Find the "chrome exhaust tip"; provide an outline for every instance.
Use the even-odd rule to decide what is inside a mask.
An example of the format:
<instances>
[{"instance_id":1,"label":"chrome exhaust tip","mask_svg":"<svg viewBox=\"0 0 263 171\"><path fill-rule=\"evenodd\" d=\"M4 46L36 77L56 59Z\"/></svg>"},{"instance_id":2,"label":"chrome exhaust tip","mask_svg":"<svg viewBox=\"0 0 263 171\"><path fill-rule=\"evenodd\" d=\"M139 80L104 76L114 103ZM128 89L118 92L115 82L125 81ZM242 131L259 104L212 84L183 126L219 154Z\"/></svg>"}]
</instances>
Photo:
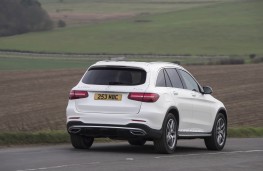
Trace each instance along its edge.
<instances>
[{"instance_id":1,"label":"chrome exhaust tip","mask_svg":"<svg viewBox=\"0 0 263 171\"><path fill-rule=\"evenodd\" d=\"M81 130L81 128L70 128L69 127L68 132L72 134L76 134L80 132Z\"/></svg>"},{"instance_id":2,"label":"chrome exhaust tip","mask_svg":"<svg viewBox=\"0 0 263 171\"><path fill-rule=\"evenodd\" d=\"M130 133L136 136L145 136L146 134L146 132L142 130L130 130Z\"/></svg>"}]
</instances>

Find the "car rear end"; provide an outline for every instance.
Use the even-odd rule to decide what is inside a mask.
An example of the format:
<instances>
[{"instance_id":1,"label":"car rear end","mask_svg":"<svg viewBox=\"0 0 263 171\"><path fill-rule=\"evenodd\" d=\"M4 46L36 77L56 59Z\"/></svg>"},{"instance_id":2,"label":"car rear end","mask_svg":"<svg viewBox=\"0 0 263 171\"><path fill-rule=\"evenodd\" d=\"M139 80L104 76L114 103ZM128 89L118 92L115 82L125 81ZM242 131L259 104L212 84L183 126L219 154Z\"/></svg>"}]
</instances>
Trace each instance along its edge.
<instances>
[{"instance_id":1,"label":"car rear end","mask_svg":"<svg viewBox=\"0 0 263 171\"><path fill-rule=\"evenodd\" d=\"M144 114L140 112L141 110L142 103L154 103L158 100L159 96L156 92L148 92L150 80L151 70L149 63L142 63L138 62L134 63L130 62L98 62L90 67L84 75L79 83L71 90L67 110L67 126L69 134L75 134L93 137L107 137L121 139L128 139L134 137L140 137L151 138L155 136L160 136L149 125L149 113Z\"/></svg>"}]
</instances>

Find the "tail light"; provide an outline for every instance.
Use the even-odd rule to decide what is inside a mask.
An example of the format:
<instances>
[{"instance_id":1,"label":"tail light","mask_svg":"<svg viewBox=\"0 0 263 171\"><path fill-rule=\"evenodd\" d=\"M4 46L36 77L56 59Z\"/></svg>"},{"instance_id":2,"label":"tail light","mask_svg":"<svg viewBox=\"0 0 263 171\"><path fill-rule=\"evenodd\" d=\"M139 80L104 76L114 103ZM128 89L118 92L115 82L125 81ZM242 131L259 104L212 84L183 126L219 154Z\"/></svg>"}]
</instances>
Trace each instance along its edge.
<instances>
[{"instance_id":1,"label":"tail light","mask_svg":"<svg viewBox=\"0 0 263 171\"><path fill-rule=\"evenodd\" d=\"M87 91L77 90L71 90L70 92L69 99L73 100L74 99L79 99L88 97L88 92Z\"/></svg>"},{"instance_id":2,"label":"tail light","mask_svg":"<svg viewBox=\"0 0 263 171\"><path fill-rule=\"evenodd\" d=\"M159 95L155 93L129 93L128 98L129 99L137 101L148 102L155 102L159 99Z\"/></svg>"}]
</instances>

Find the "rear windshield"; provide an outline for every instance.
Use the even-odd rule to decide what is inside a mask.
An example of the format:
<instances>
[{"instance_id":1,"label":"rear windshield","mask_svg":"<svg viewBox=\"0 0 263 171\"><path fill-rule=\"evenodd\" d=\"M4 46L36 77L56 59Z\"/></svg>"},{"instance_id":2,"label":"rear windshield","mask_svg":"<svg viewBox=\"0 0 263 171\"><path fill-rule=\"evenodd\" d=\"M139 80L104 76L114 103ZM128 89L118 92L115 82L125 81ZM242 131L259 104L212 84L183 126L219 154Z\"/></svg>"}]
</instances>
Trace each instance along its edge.
<instances>
[{"instance_id":1,"label":"rear windshield","mask_svg":"<svg viewBox=\"0 0 263 171\"><path fill-rule=\"evenodd\" d=\"M140 85L145 83L146 77L146 71L145 71L141 69L134 68L120 67L94 67L90 69L89 69L82 80L82 82L86 84L105 85Z\"/></svg>"}]
</instances>

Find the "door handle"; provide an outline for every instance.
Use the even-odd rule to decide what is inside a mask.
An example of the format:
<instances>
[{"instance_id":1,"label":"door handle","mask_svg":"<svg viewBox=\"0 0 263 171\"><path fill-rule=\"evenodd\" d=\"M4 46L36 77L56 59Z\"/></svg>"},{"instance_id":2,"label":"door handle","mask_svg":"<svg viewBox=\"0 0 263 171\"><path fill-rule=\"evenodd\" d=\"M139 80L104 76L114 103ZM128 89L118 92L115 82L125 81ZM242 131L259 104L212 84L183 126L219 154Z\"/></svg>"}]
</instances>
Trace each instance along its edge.
<instances>
[{"instance_id":1,"label":"door handle","mask_svg":"<svg viewBox=\"0 0 263 171\"><path fill-rule=\"evenodd\" d=\"M192 97L196 97L196 94L192 94Z\"/></svg>"}]
</instances>

